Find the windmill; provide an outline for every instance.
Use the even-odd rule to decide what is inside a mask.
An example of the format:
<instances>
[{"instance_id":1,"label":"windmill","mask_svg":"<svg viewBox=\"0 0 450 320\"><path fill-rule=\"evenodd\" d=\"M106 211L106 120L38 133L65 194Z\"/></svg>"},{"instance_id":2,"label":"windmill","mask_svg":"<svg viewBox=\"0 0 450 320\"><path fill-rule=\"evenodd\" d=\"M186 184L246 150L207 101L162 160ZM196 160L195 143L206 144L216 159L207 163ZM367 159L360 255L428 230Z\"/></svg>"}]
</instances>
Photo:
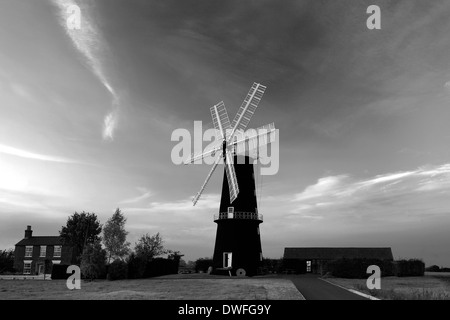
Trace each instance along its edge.
<instances>
[{"instance_id":1,"label":"windmill","mask_svg":"<svg viewBox=\"0 0 450 320\"><path fill-rule=\"evenodd\" d=\"M262 253L259 226L262 221L262 215L258 213L256 197L255 180L253 163L250 159L250 151L258 157L260 147L272 143L275 139L275 128L274 123L269 124L252 131L245 132L248 125L259 104L266 89L262 84L254 83L240 107L234 119L231 124L223 101L210 108L212 118L218 143L199 154L193 155L186 160L184 164L192 164L207 157L216 157L213 165L198 193L193 198L193 206L198 202L208 183L220 162L224 163L224 174L219 214L215 215L214 220L217 224L217 230L213 261L213 269L215 273L226 272L235 274L239 276L255 275L262 259Z\"/></svg>"}]
</instances>

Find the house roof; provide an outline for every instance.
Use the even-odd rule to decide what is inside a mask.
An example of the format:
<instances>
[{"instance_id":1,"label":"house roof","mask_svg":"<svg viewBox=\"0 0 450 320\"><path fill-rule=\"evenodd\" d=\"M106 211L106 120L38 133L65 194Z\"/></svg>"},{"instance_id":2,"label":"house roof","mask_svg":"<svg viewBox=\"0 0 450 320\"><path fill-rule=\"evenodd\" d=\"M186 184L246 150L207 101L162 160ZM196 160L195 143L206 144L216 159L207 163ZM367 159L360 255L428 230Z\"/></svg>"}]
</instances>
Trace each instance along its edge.
<instances>
[{"instance_id":1,"label":"house roof","mask_svg":"<svg viewBox=\"0 0 450 320\"><path fill-rule=\"evenodd\" d=\"M20 241L15 245L17 246L21 246L42 245L62 245L63 243L62 239L58 236L31 236L33 237L27 239L25 238Z\"/></svg>"},{"instance_id":2,"label":"house roof","mask_svg":"<svg viewBox=\"0 0 450 320\"><path fill-rule=\"evenodd\" d=\"M391 248L370 248L352 247L348 248L336 247L300 247L298 248L285 248L284 255L284 259L299 259L306 260L310 259L323 260L334 260L346 258L347 259L370 259L393 260L393 256Z\"/></svg>"}]
</instances>

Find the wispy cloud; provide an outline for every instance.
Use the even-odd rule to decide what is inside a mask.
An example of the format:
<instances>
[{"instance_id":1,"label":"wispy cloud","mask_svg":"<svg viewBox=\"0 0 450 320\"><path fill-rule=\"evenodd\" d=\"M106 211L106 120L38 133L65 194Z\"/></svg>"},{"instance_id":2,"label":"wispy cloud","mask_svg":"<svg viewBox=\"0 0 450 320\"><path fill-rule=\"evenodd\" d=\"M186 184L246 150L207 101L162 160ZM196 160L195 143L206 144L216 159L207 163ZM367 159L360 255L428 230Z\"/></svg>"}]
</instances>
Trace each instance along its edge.
<instances>
[{"instance_id":1,"label":"wispy cloud","mask_svg":"<svg viewBox=\"0 0 450 320\"><path fill-rule=\"evenodd\" d=\"M152 192L145 188L136 188L140 191L141 195L131 198L123 200L118 203L123 204L127 204L136 203L142 201L151 197L152 196Z\"/></svg>"},{"instance_id":2,"label":"wispy cloud","mask_svg":"<svg viewBox=\"0 0 450 320\"><path fill-rule=\"evenodd\" d=\"M292 201L296 205L291 213L313 216L372 215L376 217L391 215L389 219L395 219L396 214L403 216L406 214L412 216L431 214L442 214L448 211L450 200L447 195L450 190L450 163L438 166L425 166L412 171L390 173L376 176L369 179L359 180L347 175L330 176L319 179L316 184L308 186L304 191L295 195Z\"/></svg>"},{"instance_id":3,"label":"wispy cloud","mask_svg":"<svg viewBox=\"0 0 450 320\"><path fill-rule=\"evenodd\" d=\"M62 26L66 31L75 47L83 56L93 72L111 95L112 97L112 111L108 112L103 121L102 135L104 140L113 140L114 136L114 132L118 123L118 113L120 97L110 82L106 74L105 69L104 62L102 58L109 53L109 49L99 29L89 15L89 8L86 6L81 6L74 0L51 0L60 9L60 21ZM81 9L81 29L70 30L67 26L66 20L69 15L67 11L71 5L78 5Z\"/></svg>"},{"instance_id":4,"label":"wispy cloud","mask_svg":"<svg viewBox=\"0 0 450 320\"><path fill-rule=\"evenodd\" d=\"M164 202L151 202L148 206L144 207L136 208L123 208L124 211L129 212L173 212L178 214L182 214L196 212L207 209L218 209L218 205L220 200L220 195L216 194L204 194L198 204L194 207L190 198L180 200Z\"/></svg>"},{"instance_id":5,"label":"wispy cloud","mask_svg":"<svg viewBox=\"0 0 450 320\"><path fill-rule=\"evenodd\" d=\"M74 164L79 164L80 162L78 161L62 157L47 155L32 152L25 150L12 147L5 145L0 144L0 153L16 156L18 157L30 159L43 161Z\"/></svg>"},{"instance_id":6,"label":"wispy cloud","mask_svg":"<svg viewBox=\"0 0 450 320\"><path fill-rule=\"evenodd\" d=\"M104 140L111 140L111 142L114 138L114 133L116 128L118 124L118 111L116 107L115 109L110 112L105 116L103 125L102 134Z\"/></svg>"}]
</instances>

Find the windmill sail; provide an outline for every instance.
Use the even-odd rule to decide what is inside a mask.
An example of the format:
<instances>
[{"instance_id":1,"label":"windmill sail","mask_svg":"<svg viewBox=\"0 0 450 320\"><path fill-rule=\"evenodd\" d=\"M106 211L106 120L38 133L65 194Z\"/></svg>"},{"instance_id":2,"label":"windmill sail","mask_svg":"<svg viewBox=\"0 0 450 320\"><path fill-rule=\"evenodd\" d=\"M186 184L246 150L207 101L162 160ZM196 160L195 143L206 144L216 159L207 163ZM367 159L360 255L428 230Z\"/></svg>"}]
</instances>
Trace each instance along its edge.
<instances>
[{"instance_id":1,"label":"windmill sail","mask_svg":"<svg viewBox=\"0 0 450 320\"><path fill-rule=\"evenodd\" d=\"M211 147L209 147L203 152L202 152L195 154L194 153L188 158L184 161L184 163L185 165L192 164L196 161L199 160L201 160L210 155L214 157L216 153L222 150L222 142L218 142L218 144Z\"/></svg>"},{"instance_id":2,"label":"windmill sail","mask_svg":"<svg viewBox=\"0 0 450 320\"><path fill-rule=\"evenodd\" d=\"M230 151L228 149L226 153L226 158L225 169L229 188L230 198L230 203L231 203L236 199L238 194L239 194L239 188L236 175L235 170L233 163L233 157Z\"/></svg>"},{"instance_id":3,"label":"windmill sail","mask_svg":"<svg viewBox=\"0 0 450 320\"><path fill-rule=\"evenodd\" d=\"M259 147L269 144L275 140L276 129L273 123L259 128L249 133L245 131L266 89L266 87L258 83L254 83L239 109L232 123L231 124L223 101L210 108L214 127L216 132L216 142L207 147L207 150L197 154L193 154L183 163L190 164L209 156L217 156L216 160L200 190L193 198L193 205L197 203L216 168L223 156L225 164L225 171L229 189L230 204L238 197L239 189L235 168L233 162L234 154L241 154L253 150L258 150Z\"/></svg>"},{"instance_id":4,"label":"windmill sail","mask_svg":"<svg viewBox=\"0 0 450 320\"><path fill-rule=\"evenodd\" d=\"M231 129L231 127L227 111L223 102L223 101L218 104L210 108L211 113L214 127L216 130L216 136L219 140L219 138L224 139L226 136L226 131L230 129Z\"/></svg>"},{"instance_id":5,"label":"windmill sail","mask_svg":"<svg viewBox=\"0 0 450 320\"><path fill-rule=\"evenodd\" d=\"M260 127L256 130L252 130L252 134L248 136L244 136L243 134L237 136L237 141L231 144L235 147L236 154L242 154L250 151L255 150L261 147L269 144L275 141L276 136L276 131L274 123L273 123Z\"/></svg>"},{"instance_id":6,"label":"windmill sail","mask_svg":"<svg viewBox=\"0 0 450 320\"><path fill-rule=\"evenodd\" d=\"M232 129L232 136L236 130L245 130L247 126L250 121L252 116L256 110L261 99L266 89L266 87L258 83L254 83L251 88L242 104L237 113L231 125Z\"/></svg>"},{"instance_id":7,"label":"windmill sail","mask_svg":"<svg viewBox=\"0 0 450 320\"><path fill-rule=\"evenodd\" d=\"M206 186L215 170L221 159L222 154L221 153L223 152L220 151L215 162L208 175L200 190L194 197L192 201L193 201L193 205L195 206L195 205L199 199L203 192L206 187Z\"/></svg>"}]
</instances>

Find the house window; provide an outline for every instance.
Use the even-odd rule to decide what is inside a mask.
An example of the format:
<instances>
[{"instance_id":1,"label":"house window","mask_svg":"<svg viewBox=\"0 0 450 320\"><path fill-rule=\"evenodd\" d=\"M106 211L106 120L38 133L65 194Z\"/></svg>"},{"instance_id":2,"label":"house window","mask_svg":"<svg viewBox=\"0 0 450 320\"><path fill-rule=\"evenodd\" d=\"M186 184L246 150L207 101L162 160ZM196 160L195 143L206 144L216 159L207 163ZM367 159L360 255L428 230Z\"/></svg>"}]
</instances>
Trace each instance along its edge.
<instances>
[{"instance_id":1,"label":"house window","mask_svg":"<svg viewBox=\"0 0 450 320\"><path fill-rule=\"evenodd\" d=\"M40 246L40 257L45 257L46 255L46 246Z\"/></svg>"},{"instance_id":2,"label":"house window","mask_svg":"<svg viewBox=\"0 0 450 320\"><path fill-rule=\"evenodd\" d=\"M26 274L31 274L31 261L24 261L24 268L23 273Z\"/></svg>"},{"instance_id":3,"label":"house window","mask_svg":"<svg viewBox=\"0 0 450 320\"><path fill-rule=\"evenodd\" d=\"M26 246L25 251L25 257L32 257L33 247L34 246Z\"/></svg>"},{"instance_id":4,"label":"house window","mask_svg":"<svg viewBox=\"0 0 450 320\"><path fill-rule=\"evenodd\" d=\"M61 248L63 247L59 246L54 246L54 255L52 256L57 257L61 257Z\"/></svg>"}]
</instances>

